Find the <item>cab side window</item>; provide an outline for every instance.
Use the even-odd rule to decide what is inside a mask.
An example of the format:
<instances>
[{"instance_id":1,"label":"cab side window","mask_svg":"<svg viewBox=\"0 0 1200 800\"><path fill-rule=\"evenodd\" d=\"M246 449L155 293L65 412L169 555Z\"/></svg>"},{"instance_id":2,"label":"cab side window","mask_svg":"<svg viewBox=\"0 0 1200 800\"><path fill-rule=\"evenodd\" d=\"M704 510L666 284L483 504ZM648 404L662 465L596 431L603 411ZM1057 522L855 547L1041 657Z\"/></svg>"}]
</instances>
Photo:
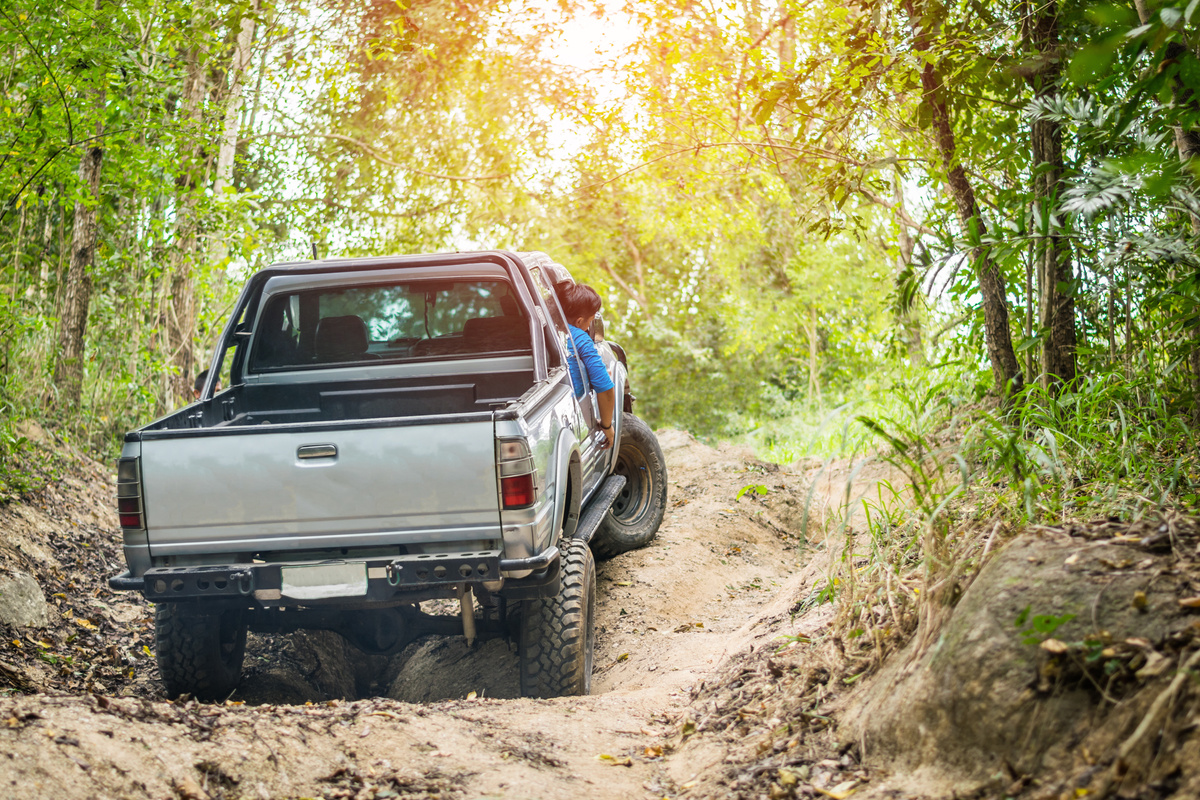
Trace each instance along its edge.
<instances>
[{"instance_id":1,"label":"cab side window","mask_svg":"<svg viewBox=\"0 0 1200 800\"><path fill-rule=\"evenodd\" d=\"M550 326L558 340L559 347L554 347L551 342L547 342L548 360L548 366L552 368L563 365L559 353L571 354L574 350L570 343L570 336L566 321L549 277L540 267L531 267L530 271L539 290L550 317Z\"/></svg>"}]
</instances>

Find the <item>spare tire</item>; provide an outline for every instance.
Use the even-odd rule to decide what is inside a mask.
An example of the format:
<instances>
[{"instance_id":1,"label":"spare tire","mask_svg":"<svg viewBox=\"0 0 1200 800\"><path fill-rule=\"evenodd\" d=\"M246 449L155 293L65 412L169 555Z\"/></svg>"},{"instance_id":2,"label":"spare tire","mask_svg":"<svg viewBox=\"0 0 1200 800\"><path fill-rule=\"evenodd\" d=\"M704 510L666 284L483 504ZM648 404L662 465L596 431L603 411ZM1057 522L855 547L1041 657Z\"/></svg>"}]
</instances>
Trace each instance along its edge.
<instances>
[{"instance_id":1,"label":"spare tire","mask_svg":"<svg viewBox=\"0 0 1200 800\"><path fill-rule=\"evenodd\" d=\"M626 478L625 485L599 526L591 541L592 550L597 558L608 558L643 546L654 539L664 518L667 494L667 469L661 448L653 431L640 418L626 413L622 419L620 442L613 474Z\"/></svg>"}]
</instances>

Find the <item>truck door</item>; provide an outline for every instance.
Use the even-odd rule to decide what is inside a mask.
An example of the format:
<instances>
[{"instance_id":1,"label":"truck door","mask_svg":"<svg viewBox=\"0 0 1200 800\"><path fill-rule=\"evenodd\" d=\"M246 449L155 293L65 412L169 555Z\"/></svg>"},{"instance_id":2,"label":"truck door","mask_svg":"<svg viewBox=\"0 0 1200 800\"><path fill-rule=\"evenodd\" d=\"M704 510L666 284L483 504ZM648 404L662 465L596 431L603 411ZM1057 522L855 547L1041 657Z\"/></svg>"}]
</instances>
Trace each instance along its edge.
<instances>
[{"instance_id":1,"label":"truck door","mask_svg":"<svg viewBox=\"0 0 1200 800\"><path fill-rule=\"evenodd\" d=\"M608 471L607 452L602 448L606 437L598 428L599 411L596 397L588 383L586 370L571 344L567 323L553 288L552 279L540 266L529 267L530 273L539 287L555 334L558 355L565 367L565 359L574 359L585 388L583 395L575 400L579 416L586 426L586 432L581 441L581 462L585 498Z\"/></svg>"}]
</instances>

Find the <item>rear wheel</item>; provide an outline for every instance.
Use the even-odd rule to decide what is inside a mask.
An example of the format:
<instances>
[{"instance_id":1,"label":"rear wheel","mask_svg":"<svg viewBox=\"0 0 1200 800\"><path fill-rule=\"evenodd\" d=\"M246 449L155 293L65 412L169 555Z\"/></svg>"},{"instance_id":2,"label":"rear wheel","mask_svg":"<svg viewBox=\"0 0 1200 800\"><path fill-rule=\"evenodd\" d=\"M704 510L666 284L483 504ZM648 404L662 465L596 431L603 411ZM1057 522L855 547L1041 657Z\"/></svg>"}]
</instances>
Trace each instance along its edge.
<instances>
[{"instance_id":1,"label":"rear wheel","mask_svg":"<svg viewBox=\"0 0 1200 800\"><path fill-rule=\"evenodd\" d=\"M590 548L580 540L570 540L563 543L559 590L555 596L522 601L519 634L520 687L523 696L548 697L587 695L590 691L595 639L594 626L595 600L595 564Z\"/></svg>"},{"instance_id":2,"label":"rear wheel","mask_svg":"<svg viewBox=\"0 0 1200 800\"><path fill-rule=\"evenodd\" d=\"M179 603L162 603L155 607L156 656L160 674L169 697L190 694L201 700L222 700L236 688L240 679L246 644L247 629L242 610L204 611Z\"/></svg>"},{"instance_id":3,"label":"rear wheel","mask_svg":"<svg viewBox=\"0 0 1200 800\"><path fill-rule=\"evenodd\" d=\"M626 414L622 419L621 437L614 474L625 477L626 483L594 535L591 544L597 558L608 558L645 545L655 538L665 513L667 489L667 472L664 457L656 437L648 425L634 415Z\"/></svg>"}]
</instances>

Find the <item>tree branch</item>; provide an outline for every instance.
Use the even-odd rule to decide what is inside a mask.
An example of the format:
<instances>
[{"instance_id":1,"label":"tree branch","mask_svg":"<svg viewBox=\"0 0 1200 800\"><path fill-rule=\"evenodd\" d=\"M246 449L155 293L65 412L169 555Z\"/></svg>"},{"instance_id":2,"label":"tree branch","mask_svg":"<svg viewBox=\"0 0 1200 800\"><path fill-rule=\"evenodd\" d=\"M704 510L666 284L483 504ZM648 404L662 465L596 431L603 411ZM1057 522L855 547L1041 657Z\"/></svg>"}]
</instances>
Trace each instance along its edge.
<instances>
[{"instance_id":1,"label":"tree branch","mask_svg":"<svg viewBox=\"0 0 1200 800\"><path fill-rule=\"evenodd\" d=\"M49 155L43 162L13 194L0 210L0 223L4 219L8 212L13 208L23 192L57 156L69 149L73 145L63 145ZM82 139L72 144L85 144L95 140L104 138L113 134L127 132L131 128L125 128L106 132Z\"/></svg>"},{"instance_id":2,"label":"tree branch","mask_svg":"<svg viewBox=\"0 0 1200 800\"><path fill-rule=\"evenodd\" d=\"M73 130L71 114L69 105L61 88L52 70L26 35L23 28L14 24L11 18L0 7L0 13L27 43L34 55L46 70L58 93L66 114L68 131L68 147L75 143L73 137Z\"/></svg>"},{"instance_id":3,"label":"tree branch","mask_svg":"<svg viewBox=\"0 0 1200 800\"><path fill-rule=\"evenodd\" d=\"M282 202L291 203L306 203L314 205L322 205L340 210L363 214L374 217L402 219L409 219L423 216L434 213L451 204L451 201L446 201L436 204L431 207L400 212L391 212L361 208L352 206L325 198L313 197L300 197L287 199Z\"/></svg>"},{"instance_id":4,"label":"tree branch","mask_svg":"<svg viewBox=\"0 0 1200 800\"><path fill-rule=\"evenodd\" d=\"M646 301L625 281L611 268L606 259L600 259L599 265L617 284L622 290L632 298L639 307L648 320L653 317L647 305Z\"/></svg>"},{"instance_id":5,"label":"tree branch","mask_svg":"<svg viewBox=\"0 0 1200 800\"><path fill-rule=\"evenodd\" d=\"M421 170L392 160L367 143L342 134L328 133L298 134L281 131L268 131L248 137L243 137L242 141L260 137L268 137L303 140L315 137L339 141L357 148L380 163L427 177L444 180L460 182L481 182L508 179L512 173L477 176L455 176Z\"/></svg>"},{"instance_id":6,"label":"tree branch","mask_svg":"<svg viewBox=\"0 0 1200 800\"><path fill-rule=\"evenodd\" d=\"M922 233L933 236L937 235L935 231L927 226L912 219L902 207L879 196L867 189L859 187L857 191L869 201L893 211L906 226Z\"/></svg>"}]
</instances>

